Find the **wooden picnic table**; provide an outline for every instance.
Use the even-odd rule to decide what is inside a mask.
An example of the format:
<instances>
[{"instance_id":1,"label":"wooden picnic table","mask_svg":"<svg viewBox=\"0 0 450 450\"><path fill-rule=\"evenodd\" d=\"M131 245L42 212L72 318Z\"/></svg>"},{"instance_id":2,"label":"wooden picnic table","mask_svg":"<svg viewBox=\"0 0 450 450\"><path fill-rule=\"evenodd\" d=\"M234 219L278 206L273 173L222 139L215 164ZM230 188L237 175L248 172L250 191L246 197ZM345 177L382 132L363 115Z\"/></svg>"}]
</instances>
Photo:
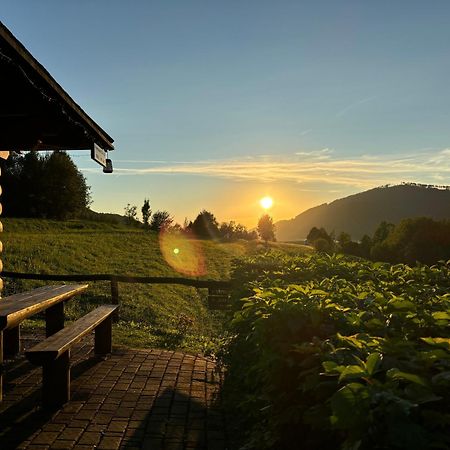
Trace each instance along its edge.
<instances>
[{"instance_id":1,"label":"wooden picnic table","mask_svg":"<svg viewBox=\"0 0 450 450\"><path fill-rule=\"evenodd\" d=\"M24 320L42 311L45 311L46 329L46 336L48 337L64 328L64 301L84 291L88 288L87 284L46 286L22 293L16 294L0 299L0 402L2 398L2 377L4 356L11 357L20 352L20 323Z\"/></svg>"}]
</instances>

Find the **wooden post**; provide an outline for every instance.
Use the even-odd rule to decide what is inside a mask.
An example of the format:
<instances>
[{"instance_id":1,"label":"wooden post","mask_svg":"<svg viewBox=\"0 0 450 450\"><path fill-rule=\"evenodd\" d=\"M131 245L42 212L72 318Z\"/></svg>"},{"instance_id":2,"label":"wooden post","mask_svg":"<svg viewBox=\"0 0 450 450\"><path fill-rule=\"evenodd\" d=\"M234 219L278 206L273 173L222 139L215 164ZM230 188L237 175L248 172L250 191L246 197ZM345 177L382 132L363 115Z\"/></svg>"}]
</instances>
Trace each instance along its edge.
<instances>
[{"instance_id":1,"label":"wooden post","mask_svg":"<svg viewBox=\"0 0 450 450\"><path fill-rule=\"evenodd\" d=\"M3 288L3 279L0 278L0 301L1 299L1 295ZM0 273L3 269L3 264L1 258L0 259ZM2 253L3 249L3 245L1 241L0 242L0 253ZM3 232L3 225L1 221L0 224L0 233ZM2 212L2 205L0 202L0 216ZM0 194L2 193L2 189L0 184ZM5 155L3 154L4 155L0 155L0 157L4 157ZM0 170L0 177L1 175L1 168ZM6 155L6 158L5 159L8 157Z\"/></svg>"},{"instance_id":2,"label":"wooden post","mask_svg":"<svg viewBox=\"0 0 450 450\"><path fill-rule=\"evenodd\" d=\"M1 298L1 292L3 289L3 281L0 277L0 300ZM3 266L1 258L0 259L0 273L3 269ZM2 253L3 249L3 245L1 241L0 242L0 253ZM3 232L3 225L0 221L0 232ZM2 212L2 205L0 202L0 216ZM2 193L2 189L0 184L0 194ZM5 157L4 153L3 155L0 155L0 157ZM1 175L1 168L0 170L0 177ZM6 156L5 160L7 158L7 154Z\"/></svg>"},{"instance_id":3,"label":"wooden post","mask_svg":"<svg viewBox=\"0 0 450 450\"><path fill-rule=\"evenodd\" d=\"M3 331L0 331L0 402L2 401L3 397L3 375L4 365L3 360L4 362L3 353ZM3 289L3 281L0 277L0 302L1 300L1 292ZM2 252L3 248L2 242L0 240L0 253ZM0 232L4 231L3 230L3 225L0 221ZM0 202L0 213L1 215L2 206ZM1 185L0 187L0 194L1 192ZM1 174L1 168L0 170L0 176ZM1 260L0 258L0 262L1 264Z\"/></svg>"},{"instance_id":4,"label":"wooden post","mask_svg":"<svg viewBox=\"0 0 450 450\"><path fill-rule=\"evenodd\" d=\"M113 317L109 316L95 328L95 342L94 349L96 355L104 355L108 354L112 352L112 318Z\"/></svg>"},{"instance_id":5,"label":"wooden post","mask_svg":"<svg viewBox=\"0 0 450 450\"><path fill-rule=\"evenodd\" d=\"M111 303L115 305L119 305L120 304L118 282L116 277L112 276L111 279ZM119 308L117 308L113 313L113 318L114 322L118 321L119 319Z\"/></svg>"},{"instance_id":6,"label":"wooden post","mask_svg":"<svg viewBox=\"0 0 450 450\"><path fill-rule=\"evenodd\" d=\"M55 360L44 364L43 367L43 380L42 399L44 408L49 409L53 409L58 408L70 400L70 350L68 350Z\"/></svg>"},{"instance_id":7,"label":"wooden post","mask_svg":"<svg viewBox=\"0 0 450 450\"><path fill-rule=\"evenodd\" d=\"M3 388L3 369L4 371L3 362L3 331L0 331L0 402L2 401L3 395L2 396Z\"/></svg>"},{"instance_id":8,"label":"wooden post","mask_svg":"<svg viewBox=\"0 0 450 450\"><path fill-rule=\"evenodd\" d=\"M20 351L20 324L15 327L10 329L3 330L3 351L5 359L12 358L17 355Z\"/></svg>"},{"instance_id":9,"label":"wooden post","mask_svg":"<svg viewBox=\"0 0 450 450\"><path fill-rule=\"evenodd\" d=\"M64 328L64 302L60 302L50 307L45 310L46 330L46 338L54 334Z\"/></svg>"}]
</instances>

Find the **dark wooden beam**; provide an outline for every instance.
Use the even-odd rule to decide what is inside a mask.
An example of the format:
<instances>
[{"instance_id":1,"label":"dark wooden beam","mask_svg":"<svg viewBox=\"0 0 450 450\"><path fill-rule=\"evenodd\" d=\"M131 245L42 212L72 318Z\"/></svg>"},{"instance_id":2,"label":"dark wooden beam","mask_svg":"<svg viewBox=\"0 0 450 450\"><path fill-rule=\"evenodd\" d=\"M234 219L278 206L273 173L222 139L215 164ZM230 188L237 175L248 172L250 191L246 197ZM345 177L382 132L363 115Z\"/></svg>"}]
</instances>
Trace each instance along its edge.
<instances>
[{"instance_id":1,"label":"dark wooden beam","mask_svg":"<svg viewBox=\"0 0 450 450\"><path fill-rule=\"evenodd\" d=\"M50 74L13 35L0 21L0 49L10 61L2 60L1 65L6 67L8 71L16 69L16 74L11 81L16 83L18 78L20 78L24 87L28 87L32 86L36 89L40 91L51 100L53 100L59 104L65 109L75 122L78 122L87 129L104 149L109 150L114 150L112 137L107 134L97 123L92 120L56 81ZM45 104L46 101L43 97L39 103Z\"/></svg>"}]
</instances>

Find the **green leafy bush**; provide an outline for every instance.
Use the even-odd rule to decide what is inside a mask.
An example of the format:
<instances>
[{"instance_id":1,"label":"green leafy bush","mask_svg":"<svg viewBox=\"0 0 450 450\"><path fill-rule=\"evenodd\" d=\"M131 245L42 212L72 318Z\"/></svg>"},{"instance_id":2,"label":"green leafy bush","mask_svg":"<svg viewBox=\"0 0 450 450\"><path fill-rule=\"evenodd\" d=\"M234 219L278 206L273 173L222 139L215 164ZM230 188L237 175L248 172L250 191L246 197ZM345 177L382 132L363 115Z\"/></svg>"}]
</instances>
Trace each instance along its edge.
<instances>
[{"instance_id":1,"label":"green leafy bush","mask_svg":"<svg viewBox=\"0 0 450 450\"><path fill-rule=\"evenodd\" d=\"M450 331L450 262L430 266L411 267L349 259L342 256L314 255L299 257L266 254L243 259L236 267L234 273L237 296L244 296L231 324L234 335L223 356L228 369L225 386L225 397L239 411L237 427L246 432L241 436L246 448L273 449L421 449L450 448Z\"/></svg>"}]
</instances>

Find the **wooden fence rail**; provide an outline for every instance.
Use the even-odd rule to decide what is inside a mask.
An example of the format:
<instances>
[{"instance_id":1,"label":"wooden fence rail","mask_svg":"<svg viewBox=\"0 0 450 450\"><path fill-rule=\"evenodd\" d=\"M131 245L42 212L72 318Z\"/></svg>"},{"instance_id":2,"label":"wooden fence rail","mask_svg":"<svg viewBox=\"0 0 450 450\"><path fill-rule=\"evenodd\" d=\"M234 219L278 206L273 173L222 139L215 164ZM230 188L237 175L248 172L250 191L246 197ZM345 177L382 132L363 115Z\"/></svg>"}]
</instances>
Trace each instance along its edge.
<instances>
[{"instance_id":1,"label":"wooden fence rail","mask_svg":"<svg viewBox=\"0 0 450 450\"><path fill-rule=\"evenodd\" d=\"M232 282L219 280L201 280L177 277L150 277L106 274L79 274L75 275L65 274L41 274L3 271L1 276L11 278L26 279L48 281L109 281L111 284L111 299L113 304L120 305L118 283L168 284L176 284L199 288L203 288L208 289L208 298L217 297L217 292L224 291L230 291ZM115 318L118 319L118 311Z\"/></svg>"}]
</instances>

